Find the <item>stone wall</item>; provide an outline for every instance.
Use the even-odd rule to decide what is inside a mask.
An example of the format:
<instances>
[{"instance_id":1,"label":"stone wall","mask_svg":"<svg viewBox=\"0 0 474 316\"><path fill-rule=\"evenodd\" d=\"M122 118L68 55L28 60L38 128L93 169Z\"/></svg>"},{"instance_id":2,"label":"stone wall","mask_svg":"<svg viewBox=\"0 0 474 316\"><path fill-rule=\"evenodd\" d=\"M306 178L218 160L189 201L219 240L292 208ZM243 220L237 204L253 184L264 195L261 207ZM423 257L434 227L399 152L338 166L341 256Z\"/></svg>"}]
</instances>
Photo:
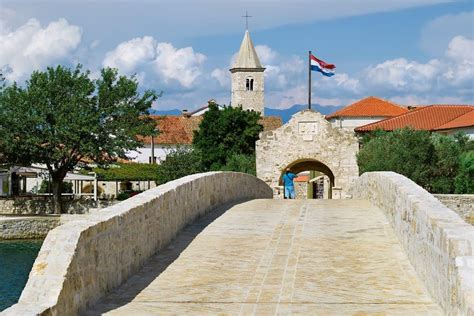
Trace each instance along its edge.
<instances>
[{"instance_id":1,"label":"stone wall","mask_svg":"<svg viewBox=\"0 0 474 316\"><path fill-rule=\"evenodd\" d=\"M232 81L232 91L231 100L233 108L241 105L244 110L253 110L259 112L264 116L264 75L263 71L258 71L254 69L249 69L248 71L242 70L236 71L231 73ZM253 91L246 90L246 79L254 79Z\"/></svg>"},{"instance_id":2,"label":"stone wall","mask_svg":"<svg viewBox=\"0 0 474 316\"><path fill-rule=\"evenodd\" d=\"M310 110L304 110L293 115L290 121L278 129L261 133L256 145L256 167L257 177L261 179L274 189L279 185L280 178L287 167L291 167L291 171L297 173L303 171L316 170L330 177L329 171L334 177L333 187L340 188L339 198L345 198L350 185L359 176L359 172L356 157L359 147L358 141L353 132L347 130L334 127L327 121L321 113ZM301 170L297 170L298 165L309 165Z\"/></svg>"},{"instance_id":3,"label":"stone wall","mask_svg":"<svg viewBox=\"0 0 474 316\"><path fill-rule=\"evenodd\" d=\"M298 199L307 199L308 183L309 182L295 182L294 184L295 194L295 198Z\"/></svg>"},{"instance_id":4,"label":"stone wall","mask_svg":"<svg viewBox=\"0 0 474 316\"><path fill-rule=\"evenodd\" d=\"M447 207L459 214L465 221L474 226L474 194L433 194L439 200Z\"/></svg>"},{"instance_id":5,"label":"stone wall","mask_svg":"<svg viewBox=\"0 0 474 316\"><path fill-rule=\"evenodd\" d=\"M0 218L0 240L17 239L38 239L45 238L49 231L56 227L60 225L60 217L38 217L10 218L6 217L4 218Z\"/></svg>"},{"instance_id":6,"label":"stone wall","mask_svg":"<svg viewBox=\"0 0 474 316\"><path fill-rule=\"evenodd\" d=\"M44 196L24 197L4 198L0 198L0 215L43 215L52 214L54 211L51 198ZM86 214L90 208L104 207L116 202L107 200L99 201L94 201L93 199L85 198L78 199L64 199L64 212L70 214Z\"/></svg>"},{"instance_id":7,"label":"stone wall","mask_svg":"<svg viewBox=\"0 0 474 316\"><path fill-rule=\"evenodd\" d=\"M432 295L444 309L448 315L474 315L474 227L463 221L460 216L442 204L432 195L406 177L392 172L371 172L364 174L356 181L351 189L353 198L368 199L375 205L385 212L407 254L410 261Z\"/></svg>"},{"instance_id":8,"label":"stone wall","mask_svg":"<svg viewBox=\"0 0 474 316\"><path fill-rule=\"evenodd\" d=\"M21 295L19 302L5 311L5 315L72 315L79 314L96 301L115 288L140 269L149 257L167 245L182 228L199 216L214 208L227 203L258 198L272 198L272 191L264 182L248 174L229 172L212 172L188 176L165 184L144 192L125 201L76 221L64 224L54 229L47 235L30 274L28 282Z\"/></svg>"}]
</instances>

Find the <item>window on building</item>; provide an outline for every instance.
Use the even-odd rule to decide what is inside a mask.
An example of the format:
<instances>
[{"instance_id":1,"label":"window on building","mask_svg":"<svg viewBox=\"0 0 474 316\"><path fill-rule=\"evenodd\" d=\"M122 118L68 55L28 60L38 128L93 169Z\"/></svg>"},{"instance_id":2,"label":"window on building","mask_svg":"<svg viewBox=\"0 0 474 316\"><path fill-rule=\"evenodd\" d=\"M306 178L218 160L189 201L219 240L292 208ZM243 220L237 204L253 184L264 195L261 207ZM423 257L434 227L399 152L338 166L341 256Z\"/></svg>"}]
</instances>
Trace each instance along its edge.
<instances>
[{"instance_id":1,"label":"window on building","mask_svg":"<svg viewBox=\"0 0 474 316\"><path fill-rule=\"evenodd\" d=\"M250 78L247 78L246 81L246 90L249 91L253 91L253 89L254 79Z\"/></svg>"}]
</instances>

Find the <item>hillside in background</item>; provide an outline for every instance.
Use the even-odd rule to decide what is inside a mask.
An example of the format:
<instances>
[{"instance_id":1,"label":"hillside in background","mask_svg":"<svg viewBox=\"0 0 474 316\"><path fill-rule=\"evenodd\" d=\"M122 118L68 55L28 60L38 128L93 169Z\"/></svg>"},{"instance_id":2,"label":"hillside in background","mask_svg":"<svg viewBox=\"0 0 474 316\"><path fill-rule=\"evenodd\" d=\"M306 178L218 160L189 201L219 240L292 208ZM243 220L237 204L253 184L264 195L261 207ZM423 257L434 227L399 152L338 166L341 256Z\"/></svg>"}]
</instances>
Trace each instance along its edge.
<instances>
[{"instance_id":1,"label":"hillside in background","mask_svg":"<svg viewBox=\"0 0 474 316\"><path fill-rule=\"evenodd\" d=\"M265 108L265 116L281 116L283 123L288 122L292 115L302 110L307 109L307 105L296 104L289 108L285 109L281 109ZM323 106L316 104L312 104L312 109L326 115L330 114L344 107L342 106Z\"/></svg>"},{"instance_id":2,"label":"hillside in background","mask_svg":"<svg viewBox=\"0 0 474 316\"><path fill-rule=\"evenodd\" d=\"M169 110L162 110L150 109L149 112L150 114L155 115L180 115L181 113L181 111L177 109Z\"/></svg>"},{"instance_id":3,"label":"hillside in background","mask_svg":"<svg viewBox=\"0 0 474 316\"><path fill-rule=\"evenodd\" d=\"M276 109L265 107L265 116L281 116L283 123L288 122L292 115L298 112L307 108L307 105L296 104L291 107L286 109ZM344 106L322 106L317 104L313 104L312 109L326 115L330 114L342 108ZM177 109L169 110L160 110L152 109L149 114L158 115L180 115L181 111Z\"/></svg>"}]
</instances>

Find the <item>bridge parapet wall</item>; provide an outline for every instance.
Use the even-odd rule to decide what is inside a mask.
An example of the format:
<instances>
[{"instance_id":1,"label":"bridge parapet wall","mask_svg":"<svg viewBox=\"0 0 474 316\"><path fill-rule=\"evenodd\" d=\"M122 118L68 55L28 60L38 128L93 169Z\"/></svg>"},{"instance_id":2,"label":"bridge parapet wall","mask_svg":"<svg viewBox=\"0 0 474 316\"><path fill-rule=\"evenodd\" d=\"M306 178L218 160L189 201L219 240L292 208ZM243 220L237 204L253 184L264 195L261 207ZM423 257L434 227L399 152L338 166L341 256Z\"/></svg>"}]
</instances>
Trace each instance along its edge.
<instances>
[{"instance_id":1,"label":"bridge parapet wall","mask_svg":"<svg viewBox=\"0 0 474 316\"><path fill-rule=\"evenodd\" d=\"M4 311L5 315L74 315L82 312L89 306L126 280L131 275L139 270L148 258L168 244L181 229L196 218L217 207L228 203L258 198L272 198L272 189L262 181L248 174L229 172L212 172L184 177L144 192L123 202L86 217L82 220L67 223L50 231L45 240L32 269L28 282L17 304Z\"/></svg>"},{"instance_id":2,"label":"bridge parapet wall","mask_svg":"<svg viewBox=\"0 0 474 316\"><path fill-rule=\"evenodd\" d=\"M385 212L416 271L434 298L443 308L448 315L474 315L474 227L463 221L458 214L445 206L431 194L406 177L393 172L370 172L364 174L356 181L351 189L352 198L367 199Z\"/></svg>"}]
</instances>

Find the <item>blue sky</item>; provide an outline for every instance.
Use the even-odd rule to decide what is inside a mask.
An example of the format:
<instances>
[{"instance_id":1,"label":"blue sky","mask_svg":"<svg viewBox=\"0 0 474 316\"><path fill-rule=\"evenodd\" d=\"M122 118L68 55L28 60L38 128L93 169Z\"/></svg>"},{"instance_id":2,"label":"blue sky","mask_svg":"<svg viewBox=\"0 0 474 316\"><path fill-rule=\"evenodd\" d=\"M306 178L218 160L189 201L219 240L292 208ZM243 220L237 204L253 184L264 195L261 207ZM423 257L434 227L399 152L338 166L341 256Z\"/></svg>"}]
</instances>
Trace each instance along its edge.
<instances>
[{"instance_id":1,"label":"blue sky","mask_svg":"<svg viewBox=\"0 0 474 316\"><path fill-rule=\"evenodd\" d=\"M56 64L73 65L80 62L96 76L99 69L104 66L118 67L121 73L128 75L136 74L143 88L152 88L165 93L153 107L160 109L193 109L201 106L212 97L222 103L228 103L230 98L230 65L243 37L246 22L242 17L247 9L252 17L249 21L251 35L262 62L266 67L266 105L275 108L283 108L306 101L306 54L310 48L318 58L337 65L336 76L326 79L314 73L313 101L325 105L344 105L368 95L375 95L403 104L459 103L474 104L474 1L416 0L380 1L368 0L304 0L282 1L258 0L251 1L207 0L196 1L182 0L147 0L129 1L93 0L77 1L73 0L51 1L1 0L0 5L0 65L8 80L24 82L33 70Z\"/></svg>"}]
</instances>

